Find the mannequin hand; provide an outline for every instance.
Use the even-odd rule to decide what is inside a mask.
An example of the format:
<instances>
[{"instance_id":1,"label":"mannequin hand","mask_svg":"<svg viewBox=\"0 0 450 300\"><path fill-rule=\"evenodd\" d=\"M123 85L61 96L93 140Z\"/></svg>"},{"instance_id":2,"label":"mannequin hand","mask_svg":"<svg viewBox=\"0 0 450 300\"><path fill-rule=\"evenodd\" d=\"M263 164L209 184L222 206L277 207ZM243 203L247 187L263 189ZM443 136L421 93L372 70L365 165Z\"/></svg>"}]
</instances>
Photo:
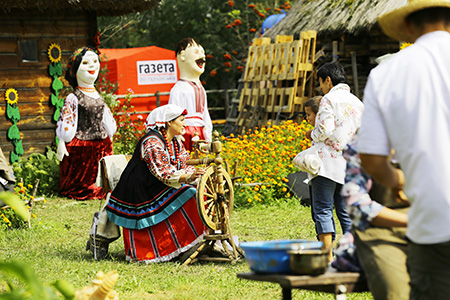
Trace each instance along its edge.
<instances>
[{"instance_id":1,"label":"mannequin hand","mask_svg":"<svg viewBox=\"0 0 450 300\"><path fill-rule=\"evenodd\" d=\"M58 145L57 150L56 156L59 161L62 161L64 157L65 156L69 156L69 154L65 146L65 142L62 140L60 140Z\"/></svg>"}]
</instances>

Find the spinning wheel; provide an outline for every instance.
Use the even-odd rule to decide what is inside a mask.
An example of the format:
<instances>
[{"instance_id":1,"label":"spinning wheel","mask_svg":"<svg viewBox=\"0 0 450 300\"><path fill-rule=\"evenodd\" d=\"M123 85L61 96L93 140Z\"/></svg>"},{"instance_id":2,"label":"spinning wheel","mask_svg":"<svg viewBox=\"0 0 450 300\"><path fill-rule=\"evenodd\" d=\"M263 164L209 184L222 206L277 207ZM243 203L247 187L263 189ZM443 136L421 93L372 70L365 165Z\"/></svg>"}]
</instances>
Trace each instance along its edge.
<instances>
[{"instance_id":1,"label":"spinning wheel","mask_svg":"<svg viewBox=\"0 0 450 300\"><path fill-rule=\"evenodd\" d=\"M233 184L229 174L225 171L221 171L223 172L222 176L224 177L223 195L217 192L219 190L214 166L207 168L198 185L197 200L198 210L204 224L209 228L213 230L222 230L223 220L222 218L224 214L220 205L219 206L219 201L225 201L224 205L228 210L228 216L230 216L233 208L234 196Z\"/></svg>"},{"instance_id":2,"label":"spinning wheel","mask_svg":"<svg viewBox=\"0 0 450 300\"><path fill-rule=\"evenodd\" d=\"M196 141L194 148L195 150L193 158L186 163L190 165L209 165L199 180L197 187L196 200L199 214L204 224L211 231L205 237L193 254L184 262L185 265L198 260L221 261L225 260L234 263L240 256L244 256L241 250L235 246L231 232L230 219L234 201L234 196L233 183L227 171L222 167L223 161L220 155L222 148L218 133L216 130L213 134L213 141L210 145L204 141ZM220 241L222 246L225 257L219 257L197 256L208 245L213 247L216 241ZM198 158L199 153L206 154L214 153L216 158Z\"/></svg>"}]
</instances>

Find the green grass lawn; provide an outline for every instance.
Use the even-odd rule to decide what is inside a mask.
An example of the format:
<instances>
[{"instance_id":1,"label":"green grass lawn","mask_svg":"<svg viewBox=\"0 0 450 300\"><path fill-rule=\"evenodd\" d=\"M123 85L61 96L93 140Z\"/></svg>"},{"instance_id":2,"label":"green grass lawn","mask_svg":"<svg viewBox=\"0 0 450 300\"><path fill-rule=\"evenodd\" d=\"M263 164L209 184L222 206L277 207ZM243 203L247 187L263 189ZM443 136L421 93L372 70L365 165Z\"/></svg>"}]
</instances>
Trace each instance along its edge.
<instances>
[{"instance_id":1,"label":"green grass lawn","mask_svg":"<svg viewBox=\"0 0 450 300\"><path fill-rule=\"evenodd\" d=\"M245 261L237 262L234 266L230 263L212 263L200 262L187 266L172 262L148 265L125 262L122 238L110 245L111 260L95 261L90 252L84 251L94 212L99 210L100 200L78 201L62 198L50 198L46 203L40 202L35 204L33 211L37 216L32 222L32 229L8 230L2 233L0 239L0 257L2 261L21 260L33 268L42 282L49 284L58 279L68 280L77 289L90 284L98 271L117 270L120 276L115 288L122 300L163 299L233 299L237 300L248 299L281 299L281 289L279 285L265 282L255 282L236 278L236 273L248 272L249 268ZM234 235L238 236L240 241L248 241L282 239L316 239L309 207L303 207L296 199L268 206L234 209L231 218L231 224ZM293 290L293 299L334 299L334 295L314 292ZM373 299L369 293L349 294L347 299ZM5 290L5 286L0 286L0 292Z\"/></svg>"}]
</instances>

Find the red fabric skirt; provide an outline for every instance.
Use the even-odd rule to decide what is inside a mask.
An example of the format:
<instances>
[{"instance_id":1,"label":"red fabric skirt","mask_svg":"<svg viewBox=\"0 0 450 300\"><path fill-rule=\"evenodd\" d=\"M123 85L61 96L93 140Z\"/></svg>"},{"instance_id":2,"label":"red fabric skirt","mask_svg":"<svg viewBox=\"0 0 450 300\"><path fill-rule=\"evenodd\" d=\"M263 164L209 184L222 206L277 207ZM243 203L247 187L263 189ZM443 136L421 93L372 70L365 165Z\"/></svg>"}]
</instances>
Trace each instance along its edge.
<instances>
[{"instance_id":1,"label":"red fabric skirt","mask_svg":"<svg viewBox=\"0 0 450 300\"><path fill-rule=\"evenodd\" d=\"M203 128L204 127L198 126L186 126L185 128L185 132L183 135L184 139L183 143L186 149L186 150L190 151L194 150L192 149L193 145L192 138L194 137L196 132L199 134L199 138L200 140L204 140L206 139L204 135Z\"/></svg>"},{"instance_id":2,"label":"red fabric skirt","mask_svg":"<svg viewBox=\"0 0 450 300\"><path fill-rule=\"evenodd\" d=\"M186 251L198 243L203 237L205 228L198 213L195 197L191 197L184 205L165 220L153 226L139 230L123 228L123 233L126 257L128 261L135 261L149 263L154 263L168 261Z\"/></svg>"},{"instance_id":3,"label":"red fabric skirt","mask_svg":"<svg viewBox=\"0 0 450 300\"><path fill-rule=\"evenodd\" d=\"M103 157L113 154L112 140L108 137L102 140L94 140L86 141L75 138L69 143L65 145L70 156L65 156L60 164L59 193L64 196L78 200L97 199L101 199L105 197L104 189L95 185L98 169L99 160Z\"/></svg>"}]
</instances>

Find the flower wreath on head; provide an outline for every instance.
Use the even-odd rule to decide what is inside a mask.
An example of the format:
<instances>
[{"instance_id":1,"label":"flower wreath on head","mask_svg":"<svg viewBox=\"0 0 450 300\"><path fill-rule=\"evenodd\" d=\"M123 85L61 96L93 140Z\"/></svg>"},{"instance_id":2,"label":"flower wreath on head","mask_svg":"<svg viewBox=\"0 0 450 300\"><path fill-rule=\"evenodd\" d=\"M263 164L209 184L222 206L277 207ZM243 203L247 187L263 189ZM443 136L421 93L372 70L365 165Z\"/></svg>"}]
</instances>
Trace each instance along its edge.
<instances>
[{"instance_id":1,"label":"flower wreath on head","mask_svg":"<svg viewBox=\"0 0 450 300\"><path fill-rule=\"evenodd\" d=\"M87 50L84 52L91 51L97 54L98 56L98 52L96 49L89 47L82 47L77 49L76 49L69 58L69 60L66 67L67 71L65 72L69 72L70 77L76 77L76 73L74 69L73 70L73 66L77 58L79 57L83 50Z\"/></svg>"}]
</instances>

